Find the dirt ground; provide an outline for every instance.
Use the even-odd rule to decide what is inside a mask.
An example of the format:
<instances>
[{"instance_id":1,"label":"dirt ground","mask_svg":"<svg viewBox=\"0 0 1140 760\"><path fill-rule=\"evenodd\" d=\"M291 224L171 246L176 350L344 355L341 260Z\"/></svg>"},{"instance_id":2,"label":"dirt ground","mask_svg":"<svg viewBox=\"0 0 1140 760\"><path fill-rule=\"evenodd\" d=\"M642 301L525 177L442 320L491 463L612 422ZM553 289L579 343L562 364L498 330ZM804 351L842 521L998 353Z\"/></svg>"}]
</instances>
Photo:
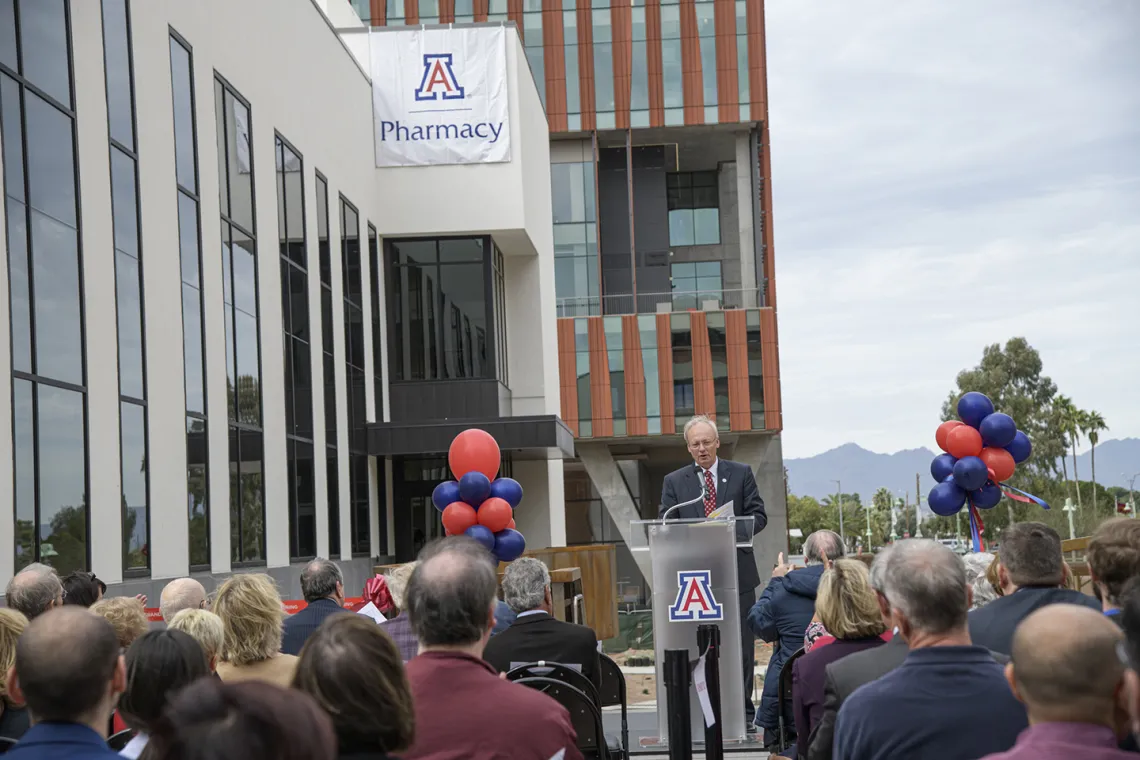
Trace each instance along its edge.
<instances>
[{"instance_id":1,"label":"dirt ground","mask_svg":"<svg viewBox=\"0 0 1140 760\"><path fill-rule=\"evenodd\" d=\"M628 704L635 705L656 699L656 676L652 674L627 674L626 679ZM613 657L620 666L625 666L631 658L636 664L644 667L644 658L653 659L655 653L651 650L628 650ZM772 648L770 644L758 641L755 648L758 667L765 665L771 657ZM761 685L761 680L758 674L757 679L757 690Z\"/></svg>"}]
</instances>

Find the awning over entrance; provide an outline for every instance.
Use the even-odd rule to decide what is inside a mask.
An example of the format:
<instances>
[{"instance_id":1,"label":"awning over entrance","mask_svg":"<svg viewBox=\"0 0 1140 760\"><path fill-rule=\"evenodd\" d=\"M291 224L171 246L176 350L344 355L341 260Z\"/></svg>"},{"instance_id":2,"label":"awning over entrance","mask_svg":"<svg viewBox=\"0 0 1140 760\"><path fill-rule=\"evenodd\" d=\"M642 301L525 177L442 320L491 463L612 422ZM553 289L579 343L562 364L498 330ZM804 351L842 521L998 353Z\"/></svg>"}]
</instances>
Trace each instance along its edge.
<instances>
[{"instance_id":1,"label":"awning over entrance","mask_svg":"<svg viewBox=\"0 0 1140 760\"><path fill-rule=\"evenodd\" d=\"M376 457L434 454L444 454L457 434L469 428L480 428L493 436L503 452L513 452L525 459L528 454L536 458L572 458L575 454L573 435L565 423L556 415L537 415L486 419L415 422L411 421L372 423L368 425L368 454Z\"/></svg>"}]
</instances>

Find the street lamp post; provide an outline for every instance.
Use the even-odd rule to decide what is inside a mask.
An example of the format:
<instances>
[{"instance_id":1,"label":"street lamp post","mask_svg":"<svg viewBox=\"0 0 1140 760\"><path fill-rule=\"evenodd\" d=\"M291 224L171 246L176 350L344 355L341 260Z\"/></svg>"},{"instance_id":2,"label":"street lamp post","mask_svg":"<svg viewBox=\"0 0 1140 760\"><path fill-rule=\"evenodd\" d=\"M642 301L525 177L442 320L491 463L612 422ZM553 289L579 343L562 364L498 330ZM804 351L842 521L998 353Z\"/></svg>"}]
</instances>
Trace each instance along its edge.
<instances>
[{"instance_id":1,"label":"street lamp post","mask_svg":"<svg viewBox=\"0 0 1140 760\"><path fill-rule=\"evenodd\" d=\"M1135 473L1128 479L1129 483L1129 498L1130 516L1134 519L1136 516L1136 509L1134 497L1134 484L1137 478L1140 477L1140 473ZM1126 477L1125 476L1122 472L1122 477Z\"/></svg>"},{"instance_id":2,"label":"street lamp post","mask_svg":"<svg viewBox=\"0 0 1140 760\"><path fill-rule=\"evenodd\" d=\"M841 480L833 480L837 485L837 503L839 514L839 530L841 539L844 543L846 547L846 542L844 530L843 503L842 497Z\"/></svg>"}]
</instances>

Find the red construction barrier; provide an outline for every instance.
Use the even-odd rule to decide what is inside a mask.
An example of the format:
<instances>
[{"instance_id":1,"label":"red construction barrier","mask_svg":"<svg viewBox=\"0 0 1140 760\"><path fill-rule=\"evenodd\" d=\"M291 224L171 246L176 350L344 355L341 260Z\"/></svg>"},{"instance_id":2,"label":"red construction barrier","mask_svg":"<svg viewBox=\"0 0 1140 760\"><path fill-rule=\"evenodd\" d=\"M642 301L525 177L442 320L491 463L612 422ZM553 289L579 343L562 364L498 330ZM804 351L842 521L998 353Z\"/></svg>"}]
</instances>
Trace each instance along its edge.
<instances>
[{"instance_id":1,"label":"red construction barrier","mask_svg":"<svg viewBox=\"0 0 1140 760\"><path fill-rule=\"evenodd\" d=\"M303 600L283 600L283 605L287 614L292 615L307 607L307 603ZM148 607L145 610L149 622L163 622L160 608ZM345 599L345 608L354 611L363 605L363 601L362 597L353 597Z\"/></svg>"}]
</instances>

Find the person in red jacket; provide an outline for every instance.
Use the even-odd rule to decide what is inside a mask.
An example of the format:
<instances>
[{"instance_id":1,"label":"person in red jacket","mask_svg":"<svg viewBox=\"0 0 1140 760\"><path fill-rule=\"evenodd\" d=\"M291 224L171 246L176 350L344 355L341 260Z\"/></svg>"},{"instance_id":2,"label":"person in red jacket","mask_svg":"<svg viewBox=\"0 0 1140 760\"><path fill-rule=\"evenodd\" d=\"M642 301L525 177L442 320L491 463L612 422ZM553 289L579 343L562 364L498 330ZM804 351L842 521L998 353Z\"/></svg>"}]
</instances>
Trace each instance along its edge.
<instances>
[{"instance_id":1,"label":"person in red jacket","mask_svg":"<svg viewBox=\"0 0 1140 760\"><path fill-rule=\"evenodd\" d=\"M495 669L481 658L494 626L497 579L492 557L480 544L466 537L453 537L439 541L425 549L406 589L407 610L413 630L420 642L420 654L406 665L413 698L416 725L414 745L401 756L406 760L488 760L504 758L515 760L581 760L569 712L552 698L536 690L501 679Z\"/></svg>"}]
</instances>

